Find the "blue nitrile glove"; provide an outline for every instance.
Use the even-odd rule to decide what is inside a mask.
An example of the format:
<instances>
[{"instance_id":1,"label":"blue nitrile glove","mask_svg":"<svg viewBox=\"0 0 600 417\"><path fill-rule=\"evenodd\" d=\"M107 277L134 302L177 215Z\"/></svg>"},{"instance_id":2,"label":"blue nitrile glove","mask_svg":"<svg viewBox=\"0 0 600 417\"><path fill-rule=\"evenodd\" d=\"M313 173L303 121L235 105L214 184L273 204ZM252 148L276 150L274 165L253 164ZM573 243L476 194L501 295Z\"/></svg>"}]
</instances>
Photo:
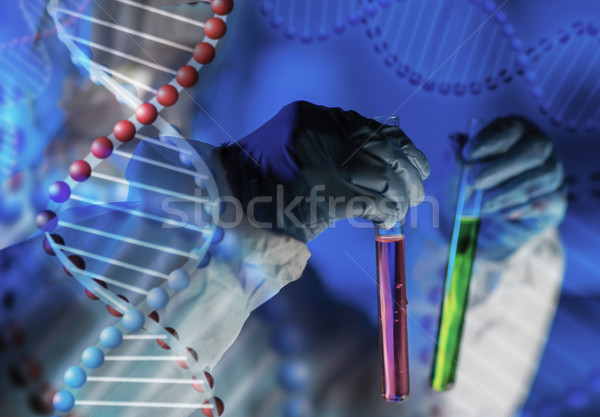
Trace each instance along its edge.
<instances>
[{"instance_id":1,"label":"blue nitrile glove","mask_svg":"<svg viewBox=\"0 0 600 417\"><path fill-rule=\"evenodd\" d=\"M268 122L238 142L219 148L222 163L234 195L239 198L248 215L265 226L290 235L304 242L311 240L336 220L353 217L362 217L388 229L404 217L409 206L417 205L424 200L423 179L428 177L430 169L426 158L399 128L380 124L353 111L319 106L299 100L286 106Z\"/></svg>"},{"instance_id":2,"label":"blue nitrile glove","mask_svg":"<svg viewBox=\"0 0 600 417\"><path fill-rule=\"evenodd\" d=\"M472 165L467 182L475 188L484 190L481 212L482 222L478 245L478 254L493 260L504 259L533 237L548 228L557 226L564 218L567 205L563 166L550 139L529 121L523 118L511 116L497 119L488 125L464 145L461 155L465 162Z\"/></svg>"}]
</instances>

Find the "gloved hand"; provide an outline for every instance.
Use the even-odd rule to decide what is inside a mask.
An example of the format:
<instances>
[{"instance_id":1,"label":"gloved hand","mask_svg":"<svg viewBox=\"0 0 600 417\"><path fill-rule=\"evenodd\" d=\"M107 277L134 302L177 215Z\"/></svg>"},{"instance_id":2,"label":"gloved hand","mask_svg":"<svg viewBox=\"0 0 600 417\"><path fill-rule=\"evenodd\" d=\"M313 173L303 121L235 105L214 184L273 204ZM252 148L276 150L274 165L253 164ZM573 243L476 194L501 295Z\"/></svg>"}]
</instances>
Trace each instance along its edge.
<instances>
[{"instance_id":1,"label":"gloved hand","mask_svg":"<svg viewBox=\"0 0 600 417\"><path fill-rule=\"evenodd\" d=\"M550 227L555 227L563 220L567 206L563 167L549 138L530 122L520 117L498 118L484 128L461 148L461 156L471 167L467 181L473 188L484 190L482 201L482 221L478 244L478 254L493 260L504 259L533 237Z\"/></svg>"},{"instance_id":2,"label":"gloved hand","mask_svg":"<svg viewBox=\"0 0 600 417\"><path fill-rule=\"evenodd\" d=\"M388 229L404 217L409 206L417 205L424 200L423 180L428 177L430 170L427 159L398 127L384 126L353 111L324 107L300 101L287 105L267 123L238 142L219 148L220 157L234 195L239 198L249 218L260 226L273 228L305 242L311 240L336 220L353 217L362 217Z\"/></svg>"}]
</instances>

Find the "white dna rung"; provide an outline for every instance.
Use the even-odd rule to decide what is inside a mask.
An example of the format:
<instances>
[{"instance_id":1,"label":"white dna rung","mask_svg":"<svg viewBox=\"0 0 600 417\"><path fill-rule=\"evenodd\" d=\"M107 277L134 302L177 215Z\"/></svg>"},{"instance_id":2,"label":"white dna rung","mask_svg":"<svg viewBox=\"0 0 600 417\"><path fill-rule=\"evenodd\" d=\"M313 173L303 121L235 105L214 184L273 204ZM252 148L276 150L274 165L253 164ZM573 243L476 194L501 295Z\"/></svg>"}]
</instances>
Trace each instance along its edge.
<instances>
[{"instance_id":1,"label":"white dna rung","mask_svg":"<svg viewBox=\"0 0 600 417\"><path fill-rule=\"evenodd\" d=\"M570 27L557 31L553 36L545 37L536 45L528 49L527 53L531 61L531 72L527 78L531 86L532 95L540 101L539 110L548 117L552 125L563 128L570 132L595 131L600 125L600 82L596 76L600 68L600 47L599 38L600 26L594 22L574 22Z\"/></svg>"},{"instance_id":2,"label":"white dna rung","mask_svg":"<svg viewBox=\"0 0 600 417\"><path fill-rule=\"evenodd\" d=\"M0 88L0 107L19 103L25 100L29 100L41 93L48 84L51 72L50 67L50 61L45 44L45 38L54 35L52 21L45 12L45 0L20 0L13 7L18 7L26 23L26 34L13 39L5 39L0 46L0 77L2 81Z\"/></svg>"},{"instance_id":3,"label":"white dna rung","mask_svg":"<svg viewBox=\"0 0 600 417\"><path fill-rule=\"evenodd\" d=\"M209 4L185 5L166 7L154 7L146 5L142 0L100 0L86 4L79 0L51 0L49 10L55 21L60 39L70 50L75 63L86 68L94 81L105 86L121 101L137 107L132 97L136 97L145 101L156 94L158 87L171 81L180 67L189 62L197 44L202 42L215 46L223 34L214 30L214 17L224 23L226 16L216 17ZM198 69L204 64L196 62L194 66Z\"/></svg>"},{"instance_id":4,"label":"white dna rung","mask_svg":"<svg viewBox=\"0 0 600 417\"><path fill-rule=\"evenodd\" d=\"M212 376L205 371L190 371L195 358L185 349L179 351L176 335L171 335L153 320L147 320L143 330L128 330L124 325L128 323L125 319L119 324L105 328L100 334L98 345L83 349L81 363L65 370L65 387L55 395L54 404L56 411L66 413L73 411L85 415L109 416L113 417L142 415L147 416L170 415L168 410L187 409L190 414L197 409L214 409L219 404L220 410L218 414L222 411L222 402L212 397ZM168 343L168 351L163 347Z\"/></svg>"}]
</instances>

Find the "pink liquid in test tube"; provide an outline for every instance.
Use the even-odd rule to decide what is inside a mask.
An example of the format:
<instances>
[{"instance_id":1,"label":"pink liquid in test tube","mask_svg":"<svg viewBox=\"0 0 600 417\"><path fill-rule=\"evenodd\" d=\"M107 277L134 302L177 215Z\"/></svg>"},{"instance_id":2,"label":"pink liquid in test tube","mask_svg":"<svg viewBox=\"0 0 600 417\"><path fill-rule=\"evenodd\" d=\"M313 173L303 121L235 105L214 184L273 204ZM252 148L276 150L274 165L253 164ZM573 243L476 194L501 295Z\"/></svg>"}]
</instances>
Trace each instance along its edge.
<instances>
[{"instance_id":1,"label":"pink liquid in test tube","mask_svg":"<svg viewBox=\"0 0 600 417\"><path fill-rule=\"evenodd\" d=\"M406 290L404 246L404 233L387 235L388 231L377 229L376 242L378 289L380 355L381 367L381 379L382 397L386 400L392 402L400 402L408 398L410 392L409 381L408 347L407 330L407 314L406 309L407 303Z\"/></svg>"}]
</instances>

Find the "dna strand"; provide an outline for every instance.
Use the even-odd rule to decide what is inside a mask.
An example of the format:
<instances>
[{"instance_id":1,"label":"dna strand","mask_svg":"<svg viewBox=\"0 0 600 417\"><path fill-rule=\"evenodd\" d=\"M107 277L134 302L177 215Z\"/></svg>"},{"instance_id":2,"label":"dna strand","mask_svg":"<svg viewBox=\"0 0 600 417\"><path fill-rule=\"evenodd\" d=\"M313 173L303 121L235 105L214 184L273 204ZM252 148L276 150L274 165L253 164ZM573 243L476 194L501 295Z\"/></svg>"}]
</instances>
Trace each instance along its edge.
<instances>
[{"instance_id":1,"label":"dna strand","mask_svg":"<svg viewBox=\"0 0 600 417\"><path fill-rule=\"evenodd\" d=\"M600 67L599 25L592 22L586 23L578 21L566 29L560 29L552 36L542 38L537 45L527 49L526 53L531 62L530 72L526 78L531 86L531 93L538 100L540 112L548 117L553 126L563 128L572 133L594 131L600 123L600 82L596 76Z\"/></svg>"},{"instance_id":2,"label":"dna strand","mask_svg":"<svg viewBox=\"0 0 600 417\"><path fill-rule=\"evenodd\" d=\"M516 35L515 29L508 21L507 15L492 0L448 0L441 2L426 0L422 1L396 0L396 4L385 12L381 12L368 22L367 35L374 43L374 50L383 57L384 64L395 72L397 76L414 86L423 85L423 91L455 96L478 95L486 91L496 90L500 85L511 82L515 77L522 74L527 65L522 42ZM386 9L392 2L385 2Z\"/></svg>"},{"instance_id":3,"label":"dna strand","mask_svg":"<svg viewBox=\"0 0 600 417\"><path fill-rule=\"evenodd\" d=\"M19 157L25 148L26 132L20 127L15 126L11 118L14 114L13 109L5 109L0 115L0 192L2 196L0 200L0 247L3 248L26 237L30 233L31 221L36 212L33 199L28 191L31 186L31 175L27 172L20 172Z\"/></svg>"},{"instance_id":4,"label":"dna strand","mask_svg":"<svg viewBox=\"0 0 600 417\"><path fill-rule=\"evenodd\" d=\"M3 256L0 263L4 285L9 288L2 294L2 325L0 331L0 350L2 354L2 363L0 363L0 383L3 387L6 395L0 401L0 409L4 411L10 410L10 415L53 415L52 397L59 390L53 377L63 364L49 359L56 351L64 350L65 337L56 337L56 332L63 336L73 332L85 332L89 320L100 319L99 314L104 315L101 310L94 313L78 289L66 284L57 271L44 271L44 267L36 262L21 263L38 249L39 239L19 243L20 248L9 255ZM23 288L22 273L28 274L27 286ZM42 287L44 291L32 292L31 286ZM18 263L23 266L17 269L11 267ZM22 303L26 304L27 308L20 308ZM52 328L53 332L48 332L47 328Z\"/></svg>"},{"instance_id":5,"label":"dna strand","mask_svg":"<svg viewBox=\"0 0 600 417\"><path fill-rule=\"evenodd\" d=\"M108 89L135 112L130 118L116 123L112 133L95 139L87 156L70 164L68 178L55 182L49 189L50 205L36 217L36 224L44 234L44 251L59 260L66 274L75 278L83 285L89 298L102 301L117 321L100 332L99 342L86 348L79 364L65 371L65 387L53 396L53 405L58 414L77 413L114 416L117 408L125 408L128 415L164 415L165 408L178 415L186 415L200 408L209 417L223 412L223 403L212 395L212 376L196 362L197 354L161 316L176 321L167 307L171 299L182 296L184 290L200 293L205 282L189 278L196 269L206 266L210 260L209 246L223 239L223 231L207 220L191 224L166 216L150 204L140 207L132 203L113 203L92 199L94 188L121 187L124 193L156 202L171 198L201 206L206 213L212 213L219 191L209 170L196 151L160 114L164 109L175 105L184 89L196 84L201 67L211 62L215 55L215 47L226 31L226 16L233 8L232 0L214 0L193 6L194 18L178 13L176 8L157 8L132 0L112 0L91 3L68 0L51 0L47 9L54 20L59 38L70 50L73 61L89 71L91 78ZM186 25L203 31L202 41L193 47L167 37L177 32L173 25ZM105 162L110 156L115 166L131 171L132 165L140 170L137 176L122 178L107 170ZM160 57L153 57L147 51L154 44L160 45ZM141 14L152 15L156 20L145 26ZM129 25L113 17L132 18ZM181 63L181 50L189 55ZM189 194L196 186L202 193ZM192 398L193 402L182 402L179 398ZM175 364L166 368L160 364L168 362ZM188 40L196 43L198 35Z\"/></svg>"},{"instance_id":6,"label":"dna strand","mask_svg":"<svg viewBox=\"0 0 600 417\"><path fill-rule=\"evenodd\" d=\"M284 0L260 0L260 12L267 18L273 28L283 31L285 37L290 40L299 38L304 43L309 43L314 40L325 41L332 35L343 33L350 26L355 26L364 19L374 16L378 8L372 3L363 4L362 0L345 1L341 0L325 0L314 2L310 1ZM387 4L390 0L380 0L379 4Z\"/></svg>"},{"instance_id":7,"label":"dna strand","mask_svg":"<svg viewBox=\"0 0 600 417\"><path fill-rule=\"evenodd\" d=\"M0 125L0 181L1 181L16 174L17 166L17 155L22 150L24 143L24 132L20 129L14 127L8 117L2 117Z\"/></svg>"},{"instance_id":8,"label":"dna strand","mask_svg":"<svg viewBox=\"0 0 600 417\"><path fill-rule=\"evenodd\" d=\"M34 97L44 90L50 78L50 63L48 53L42 41L43 38L54 33L52 21L45 12L46 0L35 0L27 1L23 0L18 2L18 9L27 26L28 34L8 40L0 44L0 77L3 81L0 87L0 105L14 105L28 98Z\"/></svg>"}]
</instances>

